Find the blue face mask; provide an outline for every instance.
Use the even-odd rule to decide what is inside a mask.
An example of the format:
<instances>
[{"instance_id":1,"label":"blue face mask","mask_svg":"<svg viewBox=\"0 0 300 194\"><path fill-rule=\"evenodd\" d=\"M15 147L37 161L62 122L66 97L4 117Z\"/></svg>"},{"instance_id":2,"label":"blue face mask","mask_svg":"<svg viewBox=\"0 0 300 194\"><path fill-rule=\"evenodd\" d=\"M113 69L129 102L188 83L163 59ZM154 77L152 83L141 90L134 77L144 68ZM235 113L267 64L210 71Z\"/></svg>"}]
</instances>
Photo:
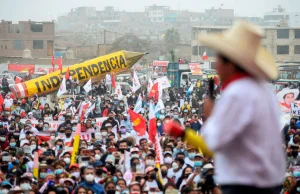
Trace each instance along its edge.
<instances>
[{"instance_id":1,"label":"blue face mask","mask_svg":"<svg viewBox=\"0 0 300 194\"><path fill-rule=\"evenodd\" d=\"M293 176L298 178L299 176L300 178L300 171L294 171L293 174Z\"/></svg>"},{"instance_id":2,"label":"blue face mask","mask_svg":"<svg viewBox=\"0 0 300 194\"><path fill-rule=\"evenodd\" d=\"M194 163L194 167L202 167L203 163L203 161L195 161Z\"/></svg>"},{"instance_id":3,"label":"blue face mask","mask_svg":"<svg viewBox=\"0 0 300 194\"><path fill-rule=\"evenodd\" d=\"M69 103L71 101L68 99L66 99L66 103Z\"/></svg>"},{"instance_id":4,"label":"blue face mask","mask_svg":"<svg viewBox=\"0 0 300 194\"><path fill-rule=\"evenodd\" d=\"M56 175L59 175L65 171L62 169L56 169L55 172Z\"/></svg>"},{"instance_id":5,"label":"blue face mask","mask_svg":"<svg viewBox=\"0 0 300 194\"><path fill-rule=\"evenodd\" d=\"M40 173L40 178L45 178L46 177L46 173Z\"/></svg>"},{"instance_id":6,"label":"blue face mask","mask_svg":"<svg viewBox=\"0 0 300 194\"><path fill-rule=\"evenodd\" d=\"M300 192L300 187L297 187L297 192Z\"/></svg>"},{"instance_id":7,"label":"blue face mask","mask_svg":"<svg viewBox=\"0 0 300 194\"><path fill-rule=\"evenodd\" d=\"M188 153L189 160L190 159L194 159L194 158L196 154L197 153Z\"/></svg>"},{"instance_id":8,"label":"blue face mask","mask_svg":"<svg viewBox=\"0 0 300 194\"><path fill-rule=\"evenodd\" d=\"M72 127L72 131L75 132L76 131L76 127Z\"/></svg>"},{"instance_id":9,"label":"blue face mask","mask_svg":"<svg viewBox=\"0 0 300 194\"><path fill-rule=\"evenodd\" d=\"M113 181L116 183L118 180L119 179L115 176L113 176Z\"/></svg>"},{"instance_id":10,"label":"blue face mask","mask_svg":"<svg viewBox=\"0 0 300 194\"><path fill-rule=\"evenodd\" d=\"M95 121L92 121L91 124L94 125L95 123Z\"/></svg>"},{"instance_id":11,"label":"blue face mask","mask_svg":"<svg viewBox=\"0 0 300 194\"><path fill-rule=\"evenodd\" d=\"M10 147L15 147L16 146L16 142L10 142L9 146L10 144Z\"/></svg>"}]
</instances>

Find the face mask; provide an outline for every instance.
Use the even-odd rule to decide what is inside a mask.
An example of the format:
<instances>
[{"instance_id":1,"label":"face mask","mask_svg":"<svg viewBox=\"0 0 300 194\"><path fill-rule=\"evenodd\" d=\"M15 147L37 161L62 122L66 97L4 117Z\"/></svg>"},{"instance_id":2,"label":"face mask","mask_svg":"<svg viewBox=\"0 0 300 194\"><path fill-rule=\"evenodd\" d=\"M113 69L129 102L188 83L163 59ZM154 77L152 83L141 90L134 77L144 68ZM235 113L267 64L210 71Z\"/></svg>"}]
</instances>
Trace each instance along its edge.
<instances>
[{"instance_id":1,"label":"face mask","mask_svg":"<svg viewBox=\"0 0 300 194\"><path fill-rule=\"evenodd\" d=\"M41 151L46 152L47 150L47 149L43 147L42 146Z\"/></svg>"},{"instance_id":2,"label":"face mask","mask_svg":"<svg viewBox=\"0 0 300 194\"><path fill-rule=\"evenodd\" d=\"M30 145L31 150L32 150L36 149L36 145Z\"/></svg>"},{"instance_id":3,"label":"face mask","mask_svg":"<svg viewBox=\"0 0 300 194\"><path fill-rule=\"evenodd\" d=\"M124 104L122 103L120 103L120 106L124 106Z\"/></svg>"},{"instance_id":4,"label":"face mask","mask_svg":"<svg viewBox=\"0 0 300 194\"><path fill-rule=\"evenodd\" d=\"M19 107L15 108L19 111L21 108Z\"/></svg>"},{"instance_id":5,"label":"face mask","mask_svg":"<svg viewBox=\"0 0 300 194\"><path fill-rule=\"evenodd\" d=\"M62 169L56 169L55 172L56 175L59 175L65 171Z\"/></svg>"},{"instance_id":6,"label":"face mask","mask_svg":"<svg viewBox=\"0 0 300 194\"><path fill-rule=\"evenodd\" d=\"M22 183L21 185L20 183L20 188L23 190L27 190L25 191L31 190L31 188L30 184L26 183Z\"/></svg>"},{"instance_id":7,"label":"face mask","mask_svg":"<svg viewBox=\"0 0 300 194\"><path fill-rule=\"evenodd\" d=\"M154 166L155 164L154 160L146 160L146 165L149 166Z\"/></svg>"},{"instance_id":8,"label":"face mask","mask_svg":"<svg viewBox=\"0 0 300 194\"><path fill-rule=\"evenodd\" d=\"M178 119L180 117L178 115L174 115L173 118Z\"/></svg>"},{"instance_id":9,"label":"face mask","mask_svg":"<svg viewBox=\"0 0 300 194\"><path fill-rule=\"evenodd\" d=\"M36 110L32 110L32 113L36 113Z\"/></svg>"},{"instance_id":10,"label":"face mask","mask_svg":"<svg viewBox=\"0 0 300 194\"><path fill-rule=\"evenodd\" d=\"M72 127L72 131L75 132L76 131L76 127Z\"/></svg>"},{"instance_id":11,"label":"face mask","mask_svg":"<svg viewBox=\"0 0 300 194\"><path fill-rule=\"evenodd\" d=\"M123 134L126 133L126 128L120 128L120 132Z\"/></svg>"},{"instance_id":12,"label":"face mask","mask_svg":"<svg viewBox=\"0 0 300 194\"><path fill-rule=\"evenodd\" d=\"M116 193L115 190L107 190L107 192L105 193L110 194L115 194Z\"/></svg>"},{"instance_id":13,"label":"face mask","mask_svg":"<svg viewBox=\"0 0 300 194\"><path fill-rule=\"evenodd\" d=\"M0 189L0 193L3 194L8 194L9 190L5 189L2 189L1 191Z\"/></svg>"},{"instance_id":14,"label":"face mask","mask_svg":"<svg viewBox=\"0 0 300 194\"><path fill-rule=\"evenodd\" d=\"M174 162L172 165L172 167L175 171L176 170L179 168L178 164Z\"/></svg>"},{"instance_id":15,"label":"face mask","mask_svg":"<svg viewBox=\"0 0 300 194\"><path fill-rule=\"evenodd\" d=\"M85 102L88 102L90 100L86 99L85 98Z\"/></svg>"},{"instance_id":16,"label":"face mask","mask_svg":"<svg viewBox=\"0 0 300 194\"><path fill-rule=\"evenodd\" d=\"M157 123L157 126L161 126L161 123Z\"/></svg>"},{"instance_id":17,"label":"face mask","mask_svg":"<svg viewBox=\"0 0 300 194\"><path fill-rule=\"evenodd\" d=\"M67 137L69 138L71 135L71 133L67 133L66 136Z\"/></svg>"},{"instance_id":18,"label":"face mask","mask_svg":"<svg viewBox=\"0 0 300 194\"><path fill-rule=\"evenodd\" d=\"M195 161L194 163L194 167L201 167L203 164L203 162L201 161Z\"/></svg>"},{"instance_id":19,"label":"face mask","mask_svg":"<svg viewBox=\"0 0 300 194\"><path fill-rule=\"evenodd\" d=\"M75 172L71 173L71 176L75 176L73 177L79 178L80 174L80 172Z\"/></svg>"},{"instance_id":20,"label":"face mask","mask_svg":"<svg viewBox=\"0 0 300 194\"><path fill-rule=\"evenodd\" d=\"M80 162L82 163L79 163L79 166L80 168L88 166L86 165L88 164L84 162Z\"/></svg>"},{"instance_id":21,"label":"face mask","mask_svg":"<svg viewBox=\"0 0 300 194\"><path fill-rule=\"evenodd\" d=\"M66 162L66 164L70 164L70 158L64 158L64 162Z\"/></svg>"},{"instance_id":22,"label":"face mask","mask_svg":"<svg viewBox=\"0 0 300 194\"><path fill-rule=\"evenodd\" d=\"M188 173L183 176L186 178L188 178L191 174L192 173Z\"/></svg>"},{"instance_id":23,"label":"face mask","mask_svg":"<svg viewBox=\"0 0 300 194\"><path fill-rule=\"evenodd\" d=\"M51 140L55 140L55 136L51 136L50 138Z\"/></svg>"},{"instance_id":24,"label":"face mask","mask_svg":"<svg viewBox=\"0 0 300 194\"><path fill-rule=\"evenodd\" d=\"M167 158L164 158L164 163L169 164L171 164L173 162L173 158L169 157L165 157Z\"/></svg>"},{"instance_id":25,"label":"face mask","mask_svg":"<svg viewBox=\"0 0 300 194\"><path fill-rule=\"evenodd\" d=\"M139 154L131 154L131 157L134 158L139 158Z\"/></svg>"},{"instance_id":26,"label":"face mask","mask_svg":"<svg viewBox=\"0 0 300 194\"><path fill-rule=\"evenodd\" d=\"M109 117L109 120L113 120L113 117Z\"/></svg>"},{"instance_id":27,"label":"face mask","mask_svg":"<svg viewBox=\"0 0 300 194\"><path fill-rule=\"evenodd\" d=\"M49 127L45 127L47 126L43 127L44 132L45 131L48 131Z\"/></svg>"},{"instance_id":28,"label":"face mask","mask_svg":"<svg viewBox=\"0 0 300 194\"><path fill-rule=\"evenodd\" d=\"M42 172L44 173L40 173L40 178L44 179L46 177L46 173Z\"/></svg>"},{"instance_id":29,"label":"face mask","mask_svg":"<svg viewBox=\"0 0 300 194\"><path fill-rule=\"evenodd\" d=\"M100 176L102 175L103 171L102 169L97 169L96 172L97 175Z\"/></svg>"},{"instance_id":30,"label":"face mask","mask_svg":"<svg viewBox=\"0 0 300 194\"><path fill-rule=\"evenodd\" d=\"M107 136L107 132L101 132L102 137L103 136Z\"/></svg>"},{"instance_id":31,"label":"face mask","mask_svg":"<svg viewBox=\"0 0 300 194\"><path fill-rule=\"evenodd\" d=\"M94 180L94 175L90 174L89 174L85 176L86 181L89 182L93 182Z\"/></svg>"},{"instance_id":32,"label":"face mask","mask_svg":"<svg viewBox=\"0 0 300 194\"><path fill-rule=\"evenodd\" d=\"M64 102L69 103L70 102L69 99L65 99L67 100Z\"/></svg>"},{"instance_id":33,"label":"face mask","mask_svg":"<svg viewBox=\"0 0 300 194\"><path fill-rule=\"evenodd\" d=\"M163 110L161 110L161 113L164 114L166 112Z\"/></svg>"},{"instance_id":34,"label":"face mask","mask_svg":"<svg viewBox=\"0 0 300 194\"><path fill-rule=\"evenodd\" d=\"M42 121L41 123L40 121L39 125L43 125Z\"/></svg>"},{"instance_id":35,"label":"face mask","mask_svg":"<svg viewBox=\"0 0 300 194\"><path fill-rule=\"evenodd\" d=\"M195 110L190 111L193 113L194 113L197 111Z\"/></svg>"},{"instance_id":36,"label":"face mask","mask_svg":"<svg viewBox=\"0 0 300 194\"><path fill-rule=\"evenodd\" d=\"M194 153L188 153L189 160L190 159L194 159L194 158L196 154Z\"/></svg>"},{"instance_id":37,"label":"face mask","mask_svg":"<svg viewBox=\"0 0 300 194\"><path fill-rule=\"evenodd\" d=\"M15 147L16 146L16 142L10 142L9 146L10 144L10 147Z\"/></svg>"},{"instance_id":38,"label":"face mask","mask_svg":"<svg viewBox=\"0 0 300 194\"><path fill-rule=\"evenodd\" d=\"M156 174L151 174L150 177L150 179L155 180L156 178Z\"/></svg>"},{"instance_id":39,"label":"face mask","mask_svg":"<svg viewBox=\"0 0 300 194\"><path fill-rule=\"evenodd\" d=\"M187 102L183 103L186 105L189 103Z\"/></svg>"},{"instance_id":40,"label":"face mask","mask_svg":"<svg viewBox=\"0 0 300 194\"><path fill-rule=\"evenodd\" d=\"M95 121L92 121L91 124L94 125L95 123Z\"/></svg>"},{"instance_id":41,"label":"face mask","mask_svg":"<svg viewBox=\"0 0 300 194\"><path fill-rule=\"evenodd\" d=\"M168 172L163 170L164 171L161 171L162 176L165 177L166 177Z\"/></svg>"},{"instance_id":42,"label":"face mask","mask_svg":"<svg viewBox=\"0 0 300 194\"><path fill-rule=\"evenodd\" d=\"M101 156L98 154L95 155L95 160L100 160Z\"/></svg>"}]
</instances>

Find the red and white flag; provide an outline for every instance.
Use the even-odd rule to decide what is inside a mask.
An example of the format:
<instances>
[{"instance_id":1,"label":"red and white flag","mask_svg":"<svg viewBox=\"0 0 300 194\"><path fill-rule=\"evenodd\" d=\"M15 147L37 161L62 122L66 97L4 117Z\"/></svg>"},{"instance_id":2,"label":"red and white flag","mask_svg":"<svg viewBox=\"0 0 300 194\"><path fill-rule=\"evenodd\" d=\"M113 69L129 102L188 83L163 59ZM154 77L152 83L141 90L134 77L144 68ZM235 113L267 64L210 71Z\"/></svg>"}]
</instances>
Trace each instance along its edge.
<instances>
[{"instance_id":1,"label":"red and white flag","mask_svg":"<svg viewBox=\"0 0 300 194\"><path fill-rule=\"evenodd\" d=\"M59 57L56 61L56 63L61 71L62 71L62 57Z\"/></svg>"},{"instance_id":2,"label":"red and white flag","mask_svg":"<svg viewBox=\"0 0 300 194\"><path fill-rule=\"evenodd\" d=\"M153 85L153 83L151 79L152 78L149 78L147 88L148 93L150 93L151 89Z\"/></svg>"},{"instance_id":3,"label":"red and white flag","mask_svg":"<svg viewBox=\"0 0 300 194\"><path fill-rule=\"evenodd\" d=\"M138 77L135 71L133 71L132 76L133 87L132 85L133 92L136 92L141 86L140 82L139 81Z\"/></svg>"},{"instance_id":4,"label":"red and white flag","mask_svg":"<svg viewBox=\"0 0 300 194\"><path fill-rule=\"evenodd\" d=\"M155 112L154 108L155 108L153 103L151 100L149 107L150 105L149 110L149 140L154 143L155 143L156 134L157 132L156 121Z\"/></svg>"},{"instance_id":5,"label":"red and white flag","mask_svg":"<svg viewBox=\"0 0 300 194\"><path fill-rule=\"evenodd\" d=\"M119 101L120 100L124 97L123 96L120 84L117 84L116 91L115 89L115 94L119 95L118 96Z\"/></svg>"},{"instance_id":6,"label":"red and white flag","mask_svg":"<svg viewBox=\"0 0 300 194\"><path fill-rule=\"evenodd\" d=\"M66 81L65 76L62 81L59 89L57 95L59 97L63 95L63 94L67 92L66 85Z\"/></svg>"},{"instance_id":7,"label":"red and white flag","mask_svg":"<svg viewBox=\"0 0 300 194\"><path fill-rule=\"evenodd\" d=\"M68 80L69 80L70 76L70 71L68 66L66 73L65 74L65 79Z\"/></svg>"},{"instance_id":8,"label":"red and white flag","mask_svg":"<svg viewBox=\"0 0 300 194\"><path fill-rule=\"evenodd\" d=\"M208 60L208 57L206 51L203 53L202 60Z\"/></svg>"},{"instance_id":9,"label":"red and white flag","mask_svg":"<svg viewBox=\"0 0 300 194\"><path fill-rule=\"evenodd\" d=\"M156 134L155 143L155 150L156 158L155 163L158 164L162 164L164 163L163 160L162 150L158 136Z\"/></svg>"}]
</instances>

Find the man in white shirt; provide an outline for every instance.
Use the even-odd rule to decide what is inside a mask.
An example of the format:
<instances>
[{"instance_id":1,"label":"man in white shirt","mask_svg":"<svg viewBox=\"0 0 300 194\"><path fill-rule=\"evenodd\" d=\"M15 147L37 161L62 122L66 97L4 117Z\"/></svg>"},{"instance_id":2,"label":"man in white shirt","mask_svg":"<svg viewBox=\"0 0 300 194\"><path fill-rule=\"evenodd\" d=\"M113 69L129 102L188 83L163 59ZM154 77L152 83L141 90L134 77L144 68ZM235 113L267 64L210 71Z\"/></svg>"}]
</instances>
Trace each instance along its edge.
<instances>
[{"instance_id":1,"label":"man in white shirt","mask_svg":"<svg viewBox=\"0 0 300 194\"><path fill-rule=\"evenodd\" d=\"M13 103L13 100L10 95L6 95L6 99L5 97L3 104L4 104L4 110L10 112L10 108Z\"/></svg>"},{"instance_id":2,"label":"man in white shirt","mask_svg":"<svg viewBox=\"0 0 300 194\"><path fill-rule=\"evenodd\" d=\"M285 165L285 156L282 146L282 139L280 134L279 109L278 102L275 96L265 85L264 80L272 80L278 77L277 67L272 56L267 51L260 47L260 43L263 36L262 30L258 27L245 22L240 22L223 35L203 35L200 39L201 45L211 47L217 51L216 69L222 84L223 92L219 100L215 103L209 98L205 100L204 107L204 116L208 118L201 129L203 137L207 144L208 148L214 152L214 162L216 170L216 182L221 185L223 194L239 194L244 193L267 194L276 194L280 193L282 182L286 168ZM184 136L184 140L197 147L206 148L204 152L209 153L201 138L187 131L182 131L181 135L179 128L171 124L165 129L171 129L170 134L177 136Z\"/></svg>"},{"instance_id":3,"label":"man in white shirt","mask_svg":"<svg viewBox=\"0 0 300 194\"><path fill-rule=\"evenodd\" d=\"M106 87L108 92L109 91L111 93L112 93L111 89L112 85L112 81L111 76L110 74L106 74L105 81Z\"/></svg>"},{"instance_id":4,"label":"man in white shirt","mask_svg":"<svg viewBox=\"0 0 300 194\"><path fill-rule=\"evenodd\" d=\"M172 179L174 183L177 183L178 179L181 177L182 173L182 168L184 164L184 160L181 158L176 158L172 164L172 168L169 169L167 175L168 178Z\"/></svg>"}]
</instances>

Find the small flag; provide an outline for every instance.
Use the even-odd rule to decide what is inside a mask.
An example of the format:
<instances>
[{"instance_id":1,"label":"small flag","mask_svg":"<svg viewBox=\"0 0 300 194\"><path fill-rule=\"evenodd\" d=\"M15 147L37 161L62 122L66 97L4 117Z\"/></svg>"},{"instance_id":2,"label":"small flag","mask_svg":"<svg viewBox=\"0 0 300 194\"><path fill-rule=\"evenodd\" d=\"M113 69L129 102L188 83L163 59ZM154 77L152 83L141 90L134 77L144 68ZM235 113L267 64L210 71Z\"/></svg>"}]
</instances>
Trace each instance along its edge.
<instances>
[{"instance_id":1,"label":"small flag","mask_svg":"<svg viewBox=\"0 0 300 194\"><path fill-rule=\"evenodd\" d=\"M155 84L154 83L149 94L149 97L150 99L154 98L154 100L158 100L159 96L159 92L158 83L157 81Z\"/></svg>"},{"instance_id":2,"label":"small flag","mask_svg":"<svg viewBox=\"0 0 300 194\"><path fill-rule=\"evenodd\" d=\"M161 99L159 99L154 111L156 113L161 110L165 108L165 107Z\"/></svg>"},{"instance_id":3,"label":"small flag","mask_svg":"<svg viewBox=\"0 0 300 194\"><path fill-rule=\"evenodd\" d=\"M142 107L142 99L141 95L139 95L137 101L136 100L136 105L133 111L137 113L139 113L141 111Z\"/></svg>"},{"instance_id":4,"label":"small flag","mask_svg":"<svg viewBox=\"0 0 300 194\"><path fill-rule=\"evenodd\" d=\"M138 131L138 135L141 136L145 134L146 132L146 122L145 118L140 115L141 114L136 113L130 109L128 109L128 113L130 117L132 124L133 128L137 133Z\"/></svg>"},{"instance_id":5,"label":"small flag","mask_svg":"<svg viewBox=\"0 0 300 194\"><path fill-rule=\"evenodd\" d=\"M65 76L62 81L59 89L57 95L59 97L63 95L63 94L67 92L66 85L66 81Z\"/></svg>"},{"instance_id":6,"label":"small flag","mask_svg":"<svg viewBox=\"0 0 300 194\"><path fill-rule=\"evenodd\" d=\"M147 88L148 93L150 93L151 89L153 85L153 83L151 79L152 78L149 78Z\"/></svg>"},{"instance_id":7,"label":"small flag","mask_svg":"<svg viewBox=\"0 0 300 194\"><path fill-rule=\"evenodd\" d=\"M59 57L56 61L56 63L61 71L62 71L62 57Z\"/></svg>"},{"instance_id":8,"label":"small flag","mask_svg":"<svg viewBox=\"0 0 300 194\"><path fill-rule=\"evenodd\" d=\"M84 85L83 89L84 87L84 89L87 93L92 90L92 84L91 79Z\"/></svg>"},{"instance_id":9,"label":"small flag","mask_svg":"<svg viewBox=\"0 0 300 194\"><path fill-rule=\"evenodd\" d=\"M70 71L68 66L65 76L65 79L68 80L69 80L70 76Z\"/></svg>"},{"instance_id":10,"label":"small flag","mask_svg":"<svg viewBox=\"0 0 300 194\"><path fill-rule=\"evenodd\" d=\"M51 61L51 64L54 69L55 63L55 58L53 54Z\"/></svg>"},{"instance_id":11,"label":"small flag","mask_svg":"<svg viewBox=\"0 0 300 194\"><path fill-rule=\"evenodd\" d=\"M115 88L116 88L116 83L115 76L114 72L111 73L112 87Z\"/></svg>"},{"instance_id":12,"label":"small flag","mask_svg":"<svg viewBox=\"0 0 300 194\"><path fill-rule=\"evenodd\" d=\"M149 110L149 140L153 143L155 143L155 139L157 131L156 123L156 119L155 115L154 106L153 102L151 100L149 107L150 105Z\"/></svg>"},{"instance_id":13,"label":"small flag","mask_svg":"<svg viewBox=\"0 0 300 194\"><path fill-rule=\"evenodd\" d=\"M86 111L85 112L85 118L88 118L89 113L91 113L95 108L95 102L92 106L88 107Z\"/></svg>"},{"instance_id":14,"label":"small flag","mask_svg":"<svg viewBox=\"0 0 300 194\"><path fill-rule=\"evenodd\" d=\"M191 93L193 91L194 85L195 84L191 84L188 90L188 93Z\"/></svg>"},{"instance_id":15,"label":"small flag","mask_svg":"<svg viewBox=\"0 0 300 194\"><path fill-rule=\"evenodd\" d=\"M202 60L208 60L208 57L206 51L203 53Z\"/></svg>"},{"instance_id":16,"label":"small flag","mask_svg":"<svg viewBox=\"0 0 300 194\"><path fill-rule=\"evenodd\" d=\"M119 95L118 96L118 98L120 101L123 97L121 88L120 84L117 84L116 91L115 89L115 94Z\"/></svg>"},{"instance_id":17,"label":"small flag","mask_svg":"<svg viewBox=\"0 0 300 194\"><path fill-rule=\"evenodd\" d=\"M135 71L133 71L132 81L133 83L133 88L132 86L133 92L136 92L141 86L140 82L139 81L138 77Z\"/></svg>"}]
</instances>

